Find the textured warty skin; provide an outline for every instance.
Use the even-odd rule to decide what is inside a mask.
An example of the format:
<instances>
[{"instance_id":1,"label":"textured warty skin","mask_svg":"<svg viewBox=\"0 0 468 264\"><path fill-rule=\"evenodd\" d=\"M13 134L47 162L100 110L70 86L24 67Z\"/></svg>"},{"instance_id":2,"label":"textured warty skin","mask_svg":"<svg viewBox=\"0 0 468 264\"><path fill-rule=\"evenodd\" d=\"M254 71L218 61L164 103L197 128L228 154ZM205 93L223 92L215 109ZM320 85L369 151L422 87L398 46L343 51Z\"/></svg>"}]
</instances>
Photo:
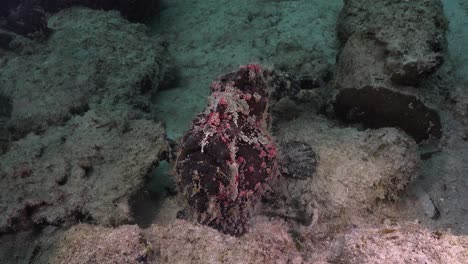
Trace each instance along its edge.
<instances>
[{"instance_id":1,"label":"textured warty skin","mask_svg":"<svg viewBox=\"0 0 468 264\"><path fill-rule=\"evenodd\" d=\"M251 211L268 184L277 174L278 167L277 158L277 149L271 137L267 131L269 117L268 110L268 72L263 70L259 65L250 64L242 67L236 72L225 75L213 82L207 108L193 120L191 129L185 134L181 144L175 170L177 176L179 189L188 201L195 220L217 229L221 232L237 236L244 234L247 229L247 224Z\"/></svg>"}]
</instances>

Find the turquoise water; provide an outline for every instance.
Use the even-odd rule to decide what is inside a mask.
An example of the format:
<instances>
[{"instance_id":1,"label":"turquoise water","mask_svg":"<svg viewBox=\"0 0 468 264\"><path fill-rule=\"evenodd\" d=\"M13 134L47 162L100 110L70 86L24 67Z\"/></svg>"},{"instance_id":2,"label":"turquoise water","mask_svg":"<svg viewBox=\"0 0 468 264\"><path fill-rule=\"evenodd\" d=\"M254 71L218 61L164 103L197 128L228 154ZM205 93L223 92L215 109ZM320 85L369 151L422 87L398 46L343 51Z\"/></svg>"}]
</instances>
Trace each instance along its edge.
<instances>
[{"instance_id":1,"label":"turquoise water","mask_svg":"<svg viewBox=\"0 0 468 264\"><path fill-rule=\"evenodd\" d=\"M241 65L252 62L260 63L266 66L271 66L283 63L287 65L302 63L305 58L316 60L322 59L326 63L334 63L337 46L335 32L336 18L341 7L342 1L243 1L163 1L161 14L151 24L152 29L170 43L169 48L176 63L182 65L180 75L180 84L172 89L160 92L154 100L160 118L167 123L169 138L178 139L187 128L193 116L204 108L212 79L234 70ZM283 45L291 45L291 50L281 50ZM305 28L299 25L310 25Z\"/></svg>"},{"instance_id":2,"label":"turquoise water","mask_svg":"<svg viewBox=\"0 0 468 264\"><path fill-rule=\"evenodd\" d=\"M352 255L371 262L367 251L387 256L393 264L421 257L430 262L446 254L465 262L458 250L468 233L468 119L468 2L464 0L399 1L395 0L364 1L342 0L197 0L114 1L8 0L0 2L0 263L204 263L207 258L217 259L212 263L233 263L233 255L242 263L314 263L317 258L332 263L356 263ZM270 108L262 122L255 123L257 116L249 116L252 128L237 127L237 117L250 111L263 99L244 83L255 82L261 88L264 83L277 98L269 97ZM377 242L381 237L360 229L371 225L395 242L387 248L378 247L355 250L354 234ZM242 233L224 227L242 221ZM409 223L418 224L401 233L395 226ZM444 232L455 234L457 239L448 241ZM243 93L222 94L233 87ZM345 5L354 3L358 7L346 12ZM260 65L265 78L258 82ZM374 8L385 2L381 10ZM372 18L361 15L371 12ZM233 142L228 136L237 135Z\"/></svg>"}]
</instances>

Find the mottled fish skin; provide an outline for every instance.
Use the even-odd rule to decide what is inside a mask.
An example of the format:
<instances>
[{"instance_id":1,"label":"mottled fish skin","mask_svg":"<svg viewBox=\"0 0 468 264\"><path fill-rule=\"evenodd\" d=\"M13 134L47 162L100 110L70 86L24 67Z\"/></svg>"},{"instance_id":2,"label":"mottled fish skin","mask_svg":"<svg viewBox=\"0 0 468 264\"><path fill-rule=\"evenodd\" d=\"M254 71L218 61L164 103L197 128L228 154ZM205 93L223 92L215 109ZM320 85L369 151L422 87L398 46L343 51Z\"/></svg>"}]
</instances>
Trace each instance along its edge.
<instances>
[{"instance_id":1,"label":"mottled fish skin","mask_svg":"<svg viewBox=\"0 0 468 264\"><path fill-rule=\"evenodd\" d=\"M317 156L315 152L312 147L308 144L302 142L294 141L283 143L282 142L280 152L280 158L283 172L282 175L288 177L299 179L305 179L313 176L316 170L317 162Z\"/></svg>"},{"instance_id":2,"label":"mottled fish skin","mask_svg":"<svg viewBox=\"0 0 468 264\"><path fill-rule=\"evenodd\" d=\"M208 107L194 119L191 129L187 132L182 141L175 169L180 191L187 200L195 220L230 235L239 236L247 232L247 225L251 212L271 180L278 175L277 149L272 137L268 132L268 123L270 119L268 111L269 98L268 83L269 72L264 70L258 64L250 64L242 67L236 72L225 75L212 83Z\"/></svg>"}]
</instances>

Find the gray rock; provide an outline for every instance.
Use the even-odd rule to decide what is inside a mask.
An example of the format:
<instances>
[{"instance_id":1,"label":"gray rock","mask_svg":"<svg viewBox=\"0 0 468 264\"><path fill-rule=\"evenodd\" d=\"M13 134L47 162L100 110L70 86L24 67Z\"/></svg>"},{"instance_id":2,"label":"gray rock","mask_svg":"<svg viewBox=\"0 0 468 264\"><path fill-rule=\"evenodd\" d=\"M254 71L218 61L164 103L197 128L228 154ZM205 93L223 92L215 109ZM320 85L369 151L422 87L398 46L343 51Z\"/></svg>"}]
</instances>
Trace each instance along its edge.
<instances>
[{"instance_id":1,"label":"gray rock","mask_svg":"<svg viewBox=\"0 0 468 264\"><path fill-rule=\"evenodd\" d=\"M410 87L403 87L394 85L385 69L385 56L387 52L385 46L373 37L363 34L355 33L349 37L341 50L336 68L335 85L337 92L333 102L334 113L344 121L351 123L363 123L369 128L390 127L398 127L405 131L419 142L431 137L438 138L442 136L441 124L439 114L434 110L427 106L417 89Z\"/></svg>"},{"instance_id":2,"label":"gray rock","mask_svg":"<svg viewBox=\"0 0 468 264\"><path fill-rule=\"evenodd\" d=\"M373 1L351 0L346 0L338 19L337 28L339 41L344 45L353 34L365 34L374 38L378 45L382 46L384 51L382 55L383 67L381 71L385 71L392 82L403 85L415 85L437 70L444 60L444 53L446 49L446 41L445 34L448 23L444 15L441 0L420 0L410 1L388 0Z\"/></svg>"},{"instance_id":3,"label":"gray rock","mask_svg":"<svg viewBox=\"0 0 468 264\"><path fill-rule=\"evenodd\" d=\"M307 224L311 222L314 208L318 208L323 217L341 215L347 212L354 214L371 209L380 201L390 201L397 200L408 184L413 181L418 174L420 167L420 161L415 141L400 130L392 128L385 128L374 130L359 131L353 128L340 128L321 118L304 115L298 118L281 124L282 129L275 134L276 139L285 142L296 140L311 145L320 158L317 164L316 172L313 177L304 179L284 178L273 188L273 196L271 206L266 208L267 212L273 214L295 219Z\"/></svg>"},{"instance_id":4,"label":"gray rock","mask_svg":"<svg viewBox=\"0 0 468 264\"><path fill-rule=\"evenodd\" d=\"M17 140L30 132L41 133L50 126L63 124L74 115L85 113L88 109L97 107L108 110L127 110L131 108L143 113L150 112L148 101L151 94L158 90L159 83L163 80L170 63L166 53L157 38L149 35L146 26L139 24L131 24L115 12L96 11L82 8L74 8L64 10L52 16L48 22L54 33L42 48L22 55L12 57L3 65L0 74L0 92L12 99L12 115L8 125Z\"/></svg>"},{"instance_id":5,"label":"gray rock","mask_svg":"<svg viewBox=\"0 0 468 264\"><path fill-rule=\"evenodd\" d=\"M9 151L0 159L0 229L0 234L28 230L36 226L66 226L80 222L86 222L105 225L118 225L133 221L129 204L130 197L142 188L146 177L159 160L165 158L169 150L162 125L149 120L133 120L118 113L89 111L83 116L74 117L64 126L49 130L42 135L30 135L12 144Z\"/></svg>"}]
</instances>

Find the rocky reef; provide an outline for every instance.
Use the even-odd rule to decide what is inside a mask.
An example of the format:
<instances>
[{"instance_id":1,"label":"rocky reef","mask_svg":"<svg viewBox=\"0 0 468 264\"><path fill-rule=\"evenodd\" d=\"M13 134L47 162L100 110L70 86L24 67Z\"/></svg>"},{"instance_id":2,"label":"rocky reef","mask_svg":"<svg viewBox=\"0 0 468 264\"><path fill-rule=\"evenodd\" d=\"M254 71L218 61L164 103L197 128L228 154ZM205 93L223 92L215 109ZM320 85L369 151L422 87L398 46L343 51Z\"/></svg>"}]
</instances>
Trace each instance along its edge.
<instances>
[{"instance_id":1,"label":"rocky reef","mask_svg":"<svg viewBox=\"0 0 468 264\"><path fill-rule=\"evenodd\" d=\"M64 9L77 6L86 7L98 10L119 10L123 17L132 22L142 22L153 16L157 8L157 0L135 0L131 1L117 0L101 0L97 1L83 0L6 0L0 7L0 49L10 50L14 49L18 42L24 42L23 37L39 40L45 40L50 36L54 29L48 25L48 18L50 13L56 13Z\"/></svg>"},{"instance_id":2,"label":"rocky reef","mask_svg":"<svg viewBox=\"0 0 468 264\"><path fill-rule=\"evenodd\" d=\"M293 219L308 225L312 223L314 215L314 210L319 210L321 217L333 216L359 212L365 214L367 210L374 208L381 202L396 200L410 183L417 177L420 167L420 162L415 141L409 136L397 129L391 128L385 128L374 130L358 131L352 128L346 128L334 127L328 120L318 117L310 117L303 116L282 124L282 130L274 134L279 142L289 142L295 139L309 146L313 146L314 153L318 158L317 162L312 161L306 162L310 167L301 173L309 173L308 177L296 178L282 177L279 182L273 189L272 197L268 197L267 202L273 204L266 208L267 213Z\"/></svg>"},{"instance_id":3,"label":"rocky reef","mask_svg":"<svg viewBox=\"0 0 468 264\"><path fill-rule=\"evenodd\" d=\"M416 85L433 73L440 67L444 60L447 42L445 35L448 23L443 12L442 2L438 0L401 1L395 0L369 1L346 0L337 22L337 33L340 41L344 47L351 37L357 38L366 42L364 46L371 52L376 52L379 47L382 51L380 57L375 57L377 61L382 62L382 66L375 70L386 74L374 75L374 71L362 71L369 78L383 78L399 85Z\"/></svg>"},{"instance_id":4,"label":"rocky reef","mask_svg":"<svg viewBox=\"0 0 468 264\"><path fill-rule=\"evenodd\" d=\"M0 218L0 234L25 230L38 226L68 226L75 223L84 222L113 226L132 222L131 210L128 203L132 195L142 188L145 178L158 161L165 158L168 152L168 148L163 127L148 120L134 120L108 112L97 112L89 111L83 116L74 117L64 126L45 133L39 136L31 134L25 138L14 143L0 161L0 183L7 191L0 195L0 208L3 213Z\"/></svg>"},{"instance_id":5,"label":"rocky reef","mask_svg":"<svg viewBox=\"0 0 468 264\"><path fill-rule=\"evenodd\" d=\"M339 15L340 5L331 1L265 1L265 6L247 1L166 1L157 22L164 41L142 24L131 24L133 11L145 17L156 1L7 0L0 8L0 257L3 263L293 263L447 263L464 264L468 258L468 240L466 234L466 187L468 123L466 83L451 79L446 39L447 25L440 0L391 1L346 0ZM161 91L169 81L176 79L173 63L184 69L176 88ZM167 120L170 139L166 139L166 128L158 119ZM235 66L252 60L263 63L240 66ZM219 74L209 89L206 82ZM166 52L175 52L175 60ZM213 21L206 23L207 13Z\"/></svg>"},{"instance_id":6,"label":"rocky reef","mask_svg":"<svg viewBox=\"0 0 468 264\"><path fill-rule=\"evenodd\" d=\"M310 231L304 236L288 228L284 222L261 219L252 226L250 232L241 238L222 234L211 228L181 220L176 221L168 226L154 226L147 230L140 230L134 226L124 226L114 229L103 228L86 225L79 225L54 238L57 242L44 254L37 254L35 260L43 260L49 263L81 263L86 262L113 263L175 263L179 264L196 262L201 263L272 263L282 264L291 263L295 264L318 263L322 264L333 263L380 263L385 261L395 263L445 263L463 264L468 255L468 238L459 237L443 232L433 232L413 224L408 224L397 226L388 225L353 227L347 228L340 233L326 236L322 233ZM331 231L332 227L321 226L316 229ZM312 245L309 240L314 240Z\"/></svg>"},{"instance_id":7,"label":"rocky reef","mask_svg":"<svg viewBox=\"0 0 468 264\"><path fill-rule=\"evenodd\" d=\"M339 16L337 24L337 31L341 46L337 61L335 78L335 87L339 89L334 104L336 115L347 122L356 123L361 122L372 128L390 126L399 127L411 135L419 142L430 137L440 138L442 134L440 118L425 98L426 90L420 87L421 83L438 69L444 61L447 43L445 36L447 28L447 22L443 12L442 3L438 0L428 1L424 0L411 2L390 0L373 2L347 0Z\"/></svg>"},{"instance_id":8,"label":"rocky reef","mask_svg":"<svg viewBox=\"0 0 468 264\"><path fill-rule=\"evenodd\" d=\"M75 115L84 113L91 108L100 108L126 112L129 105L134 109L133 114L141 117L150 115L149 97L157 91L171 67L171 62L159 40L149 36L144 25L129 23L116 12L96 11L84 8L75 8L62 11L49 18L49 26L54 29L54 33L45 45L31 50L27 47L22 48L29 51L19 56L13 55L5 61L0 74L0 81L3 96L11 101L12 109L10 117L6 124L13 138L19 139L31 132L41 133L51 125L62 125Z\"/></svg>"},{"instance_id":9,"label":"rocky reef","mask_svg":"<svg viewBox=\"0 0 468 264\"><path fill-rule=\"evenodd\" d=\"M0 185L2 189L0 196L0 235L2 242L0 249L0 257L6 264L24 260L39 263L50 261L39 260L46 244L50 244L58 233L79 223L113 227L136 222L131 200L144 189L144 184L156 165L170 156L170 149L163 124L153 121L149 99L159 88L172 64L170 58L157 37L151 36L144 25L128 23L117 11L98 11L85 8L71 8L59 12L48 19L48 25L54 29L54 34L44 42L30 42L23 46L15 46L14 52L2 54L0 80L0 148Z\"/></svg>"}]
</instances>

